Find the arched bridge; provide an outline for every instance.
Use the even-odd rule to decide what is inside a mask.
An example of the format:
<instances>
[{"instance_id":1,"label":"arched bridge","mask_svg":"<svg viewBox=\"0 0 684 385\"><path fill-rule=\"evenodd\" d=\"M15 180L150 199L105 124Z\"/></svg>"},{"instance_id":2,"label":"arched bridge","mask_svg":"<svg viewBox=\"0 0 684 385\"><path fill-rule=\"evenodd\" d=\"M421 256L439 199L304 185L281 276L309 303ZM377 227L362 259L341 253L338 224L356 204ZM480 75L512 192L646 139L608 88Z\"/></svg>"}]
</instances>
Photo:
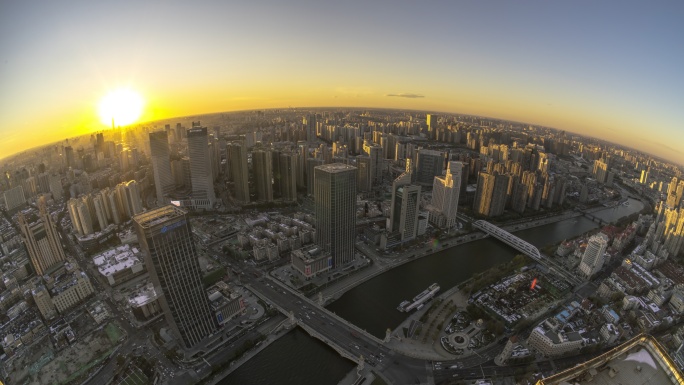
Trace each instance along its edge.
<instances>
[{"instance_id":1,"label":"arched bridge","mask_svg":"<svg viewBox=\"0 0 684 385\"><path fill-rule=\"evenodd\" d=\"M554 261L541 253L538 248L527 242L504 230L495 225L483 220L474 221L472 225L486 233L491 235L535 260L537 262L545 266L550 270L558 274L574 285L580 284L582 280L570 272L566 271L565 267Z\"/></svg>"},{"instance_id":2,"label":"arched bridge","mask_svg":"<svg viewBox=\"0 0 684 385\"><path fill-rule=\"evenodd\" d=\"M511 246L538 262L543 262L540 252L535 246L492 224L483 220L478 220L473 223L473 226L483 231L488 234L492 235L498 239Z\"/></svg>"}]
</instances>

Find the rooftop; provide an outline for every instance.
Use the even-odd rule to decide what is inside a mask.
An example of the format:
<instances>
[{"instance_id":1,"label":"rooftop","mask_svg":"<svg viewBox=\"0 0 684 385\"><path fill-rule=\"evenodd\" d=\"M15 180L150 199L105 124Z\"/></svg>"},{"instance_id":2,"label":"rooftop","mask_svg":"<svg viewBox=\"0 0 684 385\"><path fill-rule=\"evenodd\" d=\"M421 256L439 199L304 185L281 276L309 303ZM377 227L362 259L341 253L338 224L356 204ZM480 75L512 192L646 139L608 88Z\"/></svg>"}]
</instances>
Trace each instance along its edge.
<instances>
[{"instance_id":1,"label":"rooftop","mask_svg":"<svg viewBox=\"0 0 684 385\"><path fill-rule=\"evenodd\" d=\"M163 207L145 212L137 215L133 217L133 221L134 221L143 228L146 229L167 221L183 216L187 213L185 211L173 205L168 205Z\"/></svg>"},{"instance_id":2,"label":"rooftop","mask_svg":"<svg viewBox=\"0 0 684 385\"><path fill-rule=\"evenodd\" d=\"M341 163L331 163L333 164L328 164L315 167L317 168L315 169L320 169L327 172L332 173L343 172L345 171L356 170L356 167L347 164Z\"/></svg>"},{"instance_id":3,"label":"rooftop","mask_svg":"<svg viewBox=\"0 0 684 385\"><path fill-rule=\"evenodd\" d=\"M128 244L124 244L112 249L106 251L94 257L93 261L102 275L107 276L111 275L117 272L131 267L137 264L141 263L139 256L141 251L136 247L132 247Z\"/></svg>"},{"instance_id":4,"label":"rooftop","mask_svg":"<svg viewBox=\"0 0 684 385\"><path fill-rule=\"evenodd\" d=\"M609 385L613 384L632 385L649 385L678 384L684 381L681 374L665 351L653 337L642 334L623 344L593 359L544 379L538 381L536 385L557 385L574 384Z\"/></svg>"}]
</instances>

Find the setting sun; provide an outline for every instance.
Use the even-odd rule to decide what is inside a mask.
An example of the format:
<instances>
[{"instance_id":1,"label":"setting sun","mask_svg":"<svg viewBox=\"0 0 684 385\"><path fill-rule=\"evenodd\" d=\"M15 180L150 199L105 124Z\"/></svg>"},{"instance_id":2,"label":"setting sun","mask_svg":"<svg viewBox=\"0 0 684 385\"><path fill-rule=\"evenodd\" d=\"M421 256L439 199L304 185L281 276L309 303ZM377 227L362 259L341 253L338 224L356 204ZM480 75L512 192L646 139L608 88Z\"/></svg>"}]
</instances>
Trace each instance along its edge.
<instances>
[{"instance_id":1,"label":"setting sun","mask_svg":"<svg viewBox=\"0 0 684 385\"><path fill-rule=\"evenodd\" d=\"M98 111L101 122L106 125L114 124L118 126L125 126L136 122L140 117L143 111L144 101L141 95L132 89L126 88L120 88L110 92L100 100Z\"/></svg>"}]
</instances>

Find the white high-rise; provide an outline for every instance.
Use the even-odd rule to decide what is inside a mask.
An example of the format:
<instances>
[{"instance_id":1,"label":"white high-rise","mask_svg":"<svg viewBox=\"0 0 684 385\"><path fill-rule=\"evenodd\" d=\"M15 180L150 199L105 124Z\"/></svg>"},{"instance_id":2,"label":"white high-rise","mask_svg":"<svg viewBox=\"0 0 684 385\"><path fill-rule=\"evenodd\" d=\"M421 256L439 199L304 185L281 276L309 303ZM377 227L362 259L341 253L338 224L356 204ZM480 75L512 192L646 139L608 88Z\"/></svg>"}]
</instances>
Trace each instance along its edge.
<instances>
[{"instance_id":1,"label":"white high-rise","mask_svg":"<svg viewBox=\"0 0 684 385\"><path fill-rule=\"evenodd\" d=\"M457 216L463 165L461 162L453 161L449 161L445 177L434 177L430 216L430 221L440 227L448 229L453 228L457 222Z\"/></svg>"},{"instance_id":2,"label":"white high-rise","mask_svg":"<svg viewBox=\"0 0 684 385\"><path fill-rule=\"evenodd\" d=\"M212 208L216 199L214 190L212 170L211 166L207 132L207 127L194 127L187 130L188 152L190 160L190 167L192 190L192 199L195 207L208 209Z\"/></svg>"},{"instance_id":3,"label":"white high-rise","mask_svg":"<svg viewBox=\"0 0 684 385\"><path fill-rule=\"evenodd\" d=\"M588 278L590 278L596 274L603 266L605 259L604 255L608 245L609 240L608 236L602 233L600 233L591 237L588 242L587 246L581 260L579 267L580 271Z\"/></svg>"},{"instance_id":4,"label":"white high-rise","mask_svg":"<svg viewBox=\"0 0 684 385\"><path fill-rule=\"evenodd\" d=\"M164 197L174 191L175 183L171 170L168 141L168 135L166 131L158 131L149 134L150 144L150 151L157 197L157 206L163 206L166 200Z\"/></svg>"}]
</instances>

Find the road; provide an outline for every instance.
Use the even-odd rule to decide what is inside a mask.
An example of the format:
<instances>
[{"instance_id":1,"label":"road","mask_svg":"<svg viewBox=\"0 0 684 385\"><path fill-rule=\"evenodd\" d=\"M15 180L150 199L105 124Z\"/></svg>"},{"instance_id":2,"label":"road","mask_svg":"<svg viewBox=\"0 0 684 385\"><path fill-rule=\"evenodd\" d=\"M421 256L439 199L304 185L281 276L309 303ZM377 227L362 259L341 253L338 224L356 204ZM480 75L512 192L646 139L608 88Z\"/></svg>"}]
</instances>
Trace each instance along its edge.
<instances>
[{"instance_id":1,"label":"road","mask_svg":"<svg viewBox=\"0 0 684 385\"><path fill-rule=\"evenodd\" d=\"M400 384L413 383L424 383L428 380L425 361L406 357L390 350L369 335L358 331L347 322L325 309L318 306L306 298L296 293L287 287L267 278L254 279L248 278L250 287L254 291L288 312L292 312L299 323L303 324L321 336L325 342L334 341L334 345L343 350L347 355L356 357L363 356L366 364L372 366L392 383Z\"/></svg>"}]
</instances>

